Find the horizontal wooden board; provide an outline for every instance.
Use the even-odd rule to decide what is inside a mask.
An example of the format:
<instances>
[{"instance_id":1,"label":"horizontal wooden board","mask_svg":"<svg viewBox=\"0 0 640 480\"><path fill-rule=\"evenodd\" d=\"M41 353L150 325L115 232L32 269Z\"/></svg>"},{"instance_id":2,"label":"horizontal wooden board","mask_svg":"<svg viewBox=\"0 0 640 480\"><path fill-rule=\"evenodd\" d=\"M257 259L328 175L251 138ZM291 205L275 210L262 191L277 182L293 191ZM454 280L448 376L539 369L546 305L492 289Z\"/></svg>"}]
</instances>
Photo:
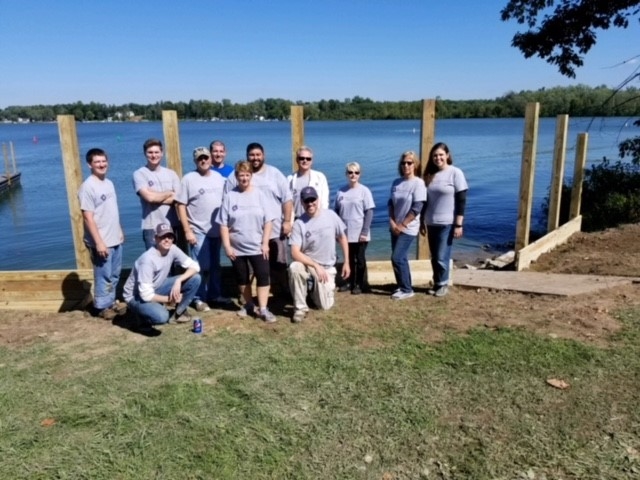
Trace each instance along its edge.
<instances>
[{"instance_id":1,"label":"horizontal wooden board","mask_svg":"<svg viewBox=\"0 0 640 480\"><path fill-rule=\"evenodd\" d=\"M93 280L93 270L84 269L80 270L14 271L0 272L0 310L23 310L47 312L57 312L84 308L91 300L91 292Z\"/></svg>"},{"instance_id":2,"label":"horizontal wooden board","mask_svg":"<svg viewBox=\"0 0 640 480\"><path fill-rule=\"evenodd\" d=\"M538 259L541 255L550 251L559 245L564 243L575 233L580 231L582 218L581 216L578 216L564 224L557 229L550 232L536 241L516 252L516 270L521 271L527 269L531 263Z\"/></svg>"}]
</instances>

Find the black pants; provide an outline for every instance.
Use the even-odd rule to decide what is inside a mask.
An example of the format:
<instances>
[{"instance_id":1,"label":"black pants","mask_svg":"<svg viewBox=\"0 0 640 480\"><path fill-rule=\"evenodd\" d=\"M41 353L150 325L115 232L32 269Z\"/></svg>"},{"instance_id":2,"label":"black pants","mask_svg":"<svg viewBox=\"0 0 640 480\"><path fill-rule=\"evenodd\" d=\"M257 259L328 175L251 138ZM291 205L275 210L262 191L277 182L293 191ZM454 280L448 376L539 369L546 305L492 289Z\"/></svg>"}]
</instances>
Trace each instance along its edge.
<instances>
[{"instance_id":1,"label":"black pants","mask_svg":"<svg viewBox=\"0 0 640 480\"><path fill-rule=\"evenodd\" d=\"M365 254L368 242L357 242L348 244L349 250L349 263L350 269L349 286L352 291L357 286L362 290L367 289L367 268Z\"/></svg>"}]
</instances>

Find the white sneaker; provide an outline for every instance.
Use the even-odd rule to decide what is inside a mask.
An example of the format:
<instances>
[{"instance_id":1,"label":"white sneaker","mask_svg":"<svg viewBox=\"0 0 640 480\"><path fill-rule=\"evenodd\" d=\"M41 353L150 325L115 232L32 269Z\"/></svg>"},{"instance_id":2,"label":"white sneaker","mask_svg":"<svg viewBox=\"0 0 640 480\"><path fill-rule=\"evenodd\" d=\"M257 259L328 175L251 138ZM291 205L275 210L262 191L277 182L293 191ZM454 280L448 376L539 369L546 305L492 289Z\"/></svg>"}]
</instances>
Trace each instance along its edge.
<instances>
[{"instance_id":1,"label":"white sneaker","mask_svg":"<svg viewBox=\"0 0 640 480\"><path fill-rule=\"evenodd\" d=\"M255 306L252 304L246 304L239 309L236 313L239 317L253 317L255 314Z\"/></svg>"},{"instance_id":2,"label":"white sneaker","mask_svg":"<svg viewBox=\"0 0 640 480\"><path fill-rule=\"evenodd\" d=\"M306 316L307 312L304 310L296 310L293 315L292 320L293 323L299 323L303 321Z\"/></svg>"},{"instance_id":3,"label":"white sneaker","mask_svg":"<svg viewBox=\"0 0 640 480\"><path fill-rule=\"evenodd\" d=\"M196 311L201 312L206 312L210 311L210 308L205 302L198 300L194 303L194 307Z\"/></svg>"},{"instance_id":4,"label":"white sneaker","mask_svg":"<svg viewBox=\"0 0 640 480\"><path fill-rule=\"evenodd\" d=\"M442 297L447 295L448 293L448 288L446 285L442 285L444 286L441 286L435 290L434 296L438 297Z\"/></svg>"},{"instance_id":5,"label":"white sneaker","mask_svg":"<svg viewBox=\"0 0 640 480\"><path fill-rule=\"evenodd\" d=\"M395 293L390 297L394 300L402 300L410 298L414 296L415 295L414 291L408 292L399 291Z\"/></svg>"},{"instance_id":6,"label":"white sneaker","mask_svg":"<svg viewBox=\"0 0 640 480\"><path fill-rule=\"evenodd\" d=\"M277 321L277 317L271 312L267 309L264 309L266 310L260 312L259 317L260 318L266 323L274 323Z\"/></svg>"}]
</instances>

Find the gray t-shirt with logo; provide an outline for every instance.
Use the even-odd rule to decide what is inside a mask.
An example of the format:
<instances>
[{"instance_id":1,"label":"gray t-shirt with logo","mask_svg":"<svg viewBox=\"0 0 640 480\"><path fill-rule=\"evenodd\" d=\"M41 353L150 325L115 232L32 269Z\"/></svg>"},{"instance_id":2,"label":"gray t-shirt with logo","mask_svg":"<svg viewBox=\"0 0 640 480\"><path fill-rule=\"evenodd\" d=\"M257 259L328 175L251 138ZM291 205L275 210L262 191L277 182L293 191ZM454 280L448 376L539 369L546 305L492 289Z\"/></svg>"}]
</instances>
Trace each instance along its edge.
<instances>
[{"instance_id":1,"label":"gray t-shirt with logo","mask_svg":"<svg viewBox=\"0 0 640 480\"><path fill-rule=\"evenodd\" d=\"M81 210L93 212L93 217L101 237L107 247L113 247L121 244L122 236L116 192L113 183L108 179L101 180L94 175L90 175L82 184L79 190L78 195ZM85 244L91 247L97 246L93 238L85 226L84 237Z\"/></svg>"},{"instance_id":2,"label":"gray t-shirt with logo","mask_svg":"<svg viewBox=\"0 0 640 480\"><path fill-rule=\"evenodd\" d=\"M253 173L251 183L254 188L262 191L264 195L266 216L273 219L272 225L271 238L279 238L282 225L282 205L288 201L292 201L292 195L285 176L275 167L265 164L261 173ZM227 178L226 192L237 186L237 180L234 175Z\"/></svg>"},{"instance_id":3,"label":"gray t-shirt with logo","mask_svg":"<svg viewBox=\"0 0 640 480\"><path fill-rule=\"evenodd\" d=\"M325 268L334 267L337 259L336 250L336 240L342 236L346 236L346 226L343 222L333 210L329 210L321 209L315 217L311 217L306 213L301 216L293 225L292 232L290 239L290 245L300 246L301 252L308 256Z\"/></svg>"},{"instance_id":4,"label":"gray t-shirt with logo","mask_svg":"<svg viewBox=\"0 0 640 480\"><path fill-rule=\"evenodd\" d=\"M172 170L159 165L155 170L151 170L146 166L140 168L135 171L133 175L133 183L135 192L139 195L142 210L142 229L154 229L158 224L168 222L173 226L178 226L179 223L176 212L172 205L149 203L138 193L143 187L156 192L172 191L176 193L180 190L180 180L177 174Z\"/></svg>"},{"instance_id":5,"label":"gray t-shirt with logo","mask_svg":"<svg viewBox=\"0 0 640 480\"><path fill-rule=\"evenodd\" d=\"M216 221L220 225L226 226L229 230L230 243L237 255L242 256L258 255L262 253L261 246L265 223L274 220L265 207L266 201L264 193L259 189L255 188L242 192L237 187L225 193Z\"/></svg>"},{"instance_id":6,"label":"gray t-shirt with logo","mask_svg":"<svg viewBox=\"0 0 640 480\"><path fill-rule=\"evenodd\" d=\"M187 173L183 178L181 183L181 187L176 199L180 203L186 205L187 216L190 225L192 229L207 236L216 238L220 236L219 231L219 226L215 221L219 209L222 202L223 193L226 179L216 172L209 170L207 175L202 175L197 171Z\"/></svg>"},{"instance_id":7,"label":"gray t-shirt with logo","mask_svg":"<svg viewBox=\"0 0 640 480\"><path fill-rule=\"evenodd\" d=\"M371 192L368 187L359 184L352 188L346 186L337 191L335 202L335 209L339 216L346 223L348 243L357 243L363 228L365 215L365 211L375 208L375 204ZM370 231L367 232L367 241L370 241Z\"/></svg>"},{"instance_id":8,"label":"gray t-shirt with logo","mask_svg":"<svg viewBox=\"0 0 640 480\"><path fill-rule=\"evenodd\" d=\"M427 188L428 200L425 215L425 221L426 225L451 225L454 221L455 193L462 191L467 190L468 186L463 172L459 168L452 166L446 168L436 173Z\"/></svg>"}]
</instances>

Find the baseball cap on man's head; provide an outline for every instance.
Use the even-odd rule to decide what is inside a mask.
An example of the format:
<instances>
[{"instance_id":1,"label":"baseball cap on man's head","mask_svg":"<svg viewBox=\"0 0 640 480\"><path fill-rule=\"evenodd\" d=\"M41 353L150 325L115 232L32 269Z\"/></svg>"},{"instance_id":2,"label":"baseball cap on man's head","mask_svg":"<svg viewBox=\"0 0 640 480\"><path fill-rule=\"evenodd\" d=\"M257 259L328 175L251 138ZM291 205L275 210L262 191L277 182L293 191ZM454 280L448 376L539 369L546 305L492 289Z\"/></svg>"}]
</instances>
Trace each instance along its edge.
<instances>
[{"instance_id":1,"label":"baseball cap on man's head","mask_svg":"<svg viewBox=\"0 0 640 480\"><path fill-rule=\"evenodd\" d=\"M205 156L209 158L211 157L211 155L209 149L205 147L198 147L194 149L193 154L193 158L194 160L198 160L201 156Z\"/></svg>"},{"instance_id":2,"label":"baseball cap on man's head","mask_svg":"<svg viewBox=\"0 0 640 480\"><path fill-rule=\"evenodd\" d=\"M318 196L317 192L314 187L307 186L302 189L300 193L300 197L303 202L312 201L310 200L315 200L319 197Z\"/></svg>"},{"instance_id":3,"label":"baseball cap on man's head","mask_svg":"<svg viewBox=\"0 0 640 480\"><path fill-rule=\"evenodd\" d=\"M172 235L175 239L175 234L171 226L167 223L161 223L156 226L155 233L156 237L162 237L168 234Z\"/></svg>"}]
</instances>

